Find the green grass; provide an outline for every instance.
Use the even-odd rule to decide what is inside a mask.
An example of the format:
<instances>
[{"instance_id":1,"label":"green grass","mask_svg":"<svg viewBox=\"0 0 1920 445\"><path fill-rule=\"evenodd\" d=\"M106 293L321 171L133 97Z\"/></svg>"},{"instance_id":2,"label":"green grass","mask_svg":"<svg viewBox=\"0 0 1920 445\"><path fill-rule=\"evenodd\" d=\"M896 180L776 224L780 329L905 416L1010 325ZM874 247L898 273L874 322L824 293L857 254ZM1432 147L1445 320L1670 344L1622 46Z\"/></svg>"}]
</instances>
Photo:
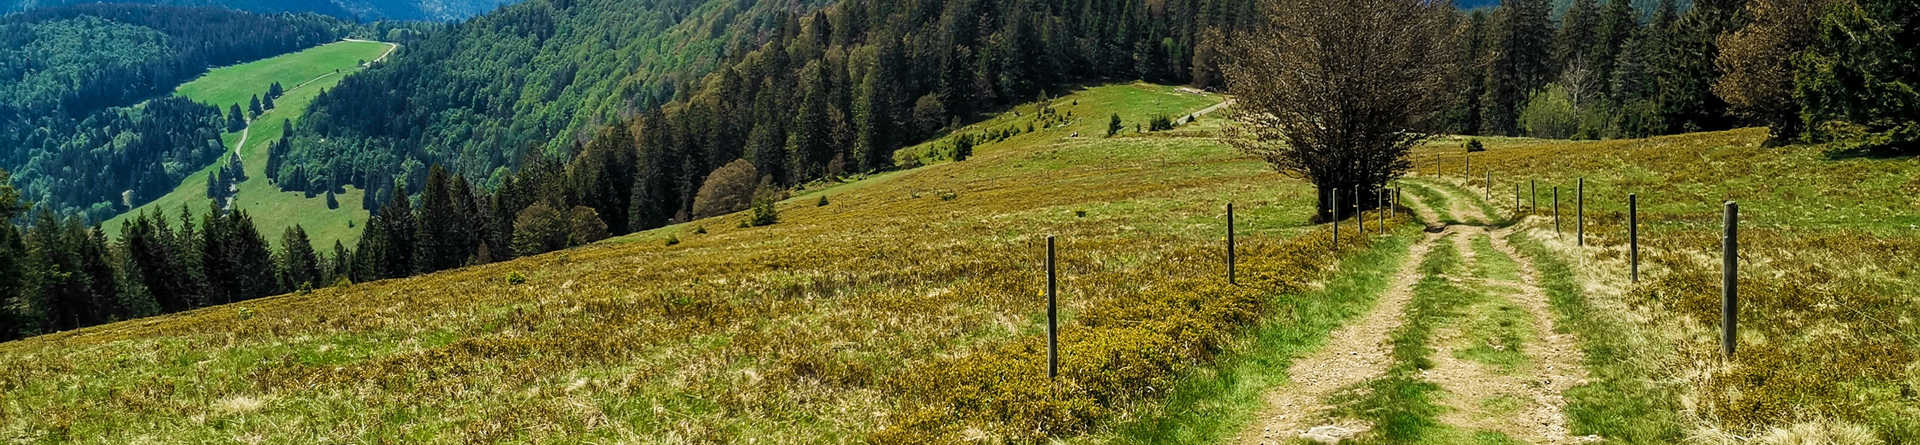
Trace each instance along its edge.
<instances>
[{"instance_id":1,"label":"green grass","mask_svg":"<svg viewBox=\"0 0 1920 445\"><path fill-rule=\"evenodd\" d=\"M1144 413L1140 418L1117 425L1110 431L1090 437L1089 442L1131 444L1200 444L1230 442L1264 409L1263 394L1270 388L1288 383L1288 371L1294 360L1318 349L1332 330L1365 313L1384 291L1401 264L1407 260L1407 248L1418 234L1401 220L1392 237L1378 241L1370 248L1344 259L1332 278L1320 289L1297 295L1275 296L1279 316L1261 323L1249 334L1245 344L1214 364L1186 371L1161 405Z\"/></svg>"},{"instance_id":2,"label":"green grass","mask_svg":"<svg viewBox=\"0 0 1920 445\"><path fill-rule=\"evenodd\" d=\"M280 191L264 177L268 146L282 136L284 120L296 124L305 109L319 93L338 84L346 75L359 70L358 60L372 60L387 51L388 44L371 42L337 42L300 52L216 70L181 87L178 92L199 101L228 100L237 96L243 101L276 80L288 89L272 110L268 110L251 123L245 146L239 148L249 180L241 183L235 198L236 207L248 211L262 234L276 245L285 229L298 225L306 229L316 248L329 252L335 240L353 246L369 214L359 205L363 191L352 187L335 196L341 207L328 210L323 195L307 198L301 193ZM223 159L185 178L179 187L158 199L104 222L102 226L110 236L118 236L120 226L139 212L165 212L171 216L166 221L173 222L183 206L198 215L207 211L208 202L205 191L208 174L227 162ZM222 135L229 147L239 142L239 132Z\"/></svg>"},{"instance_id":3,"label":"green grass","mask_svg":"<svg viewBox=\"0 0 1920 445\"><path fill-rule=\"evenodd\" d=\"M224 113L232 104L237 104L244 110L253 96L265 96L270 84L278 82L288 90L324 75L343 76L350 73L361 61L372 61L388 51L390 44L375 42L343 41L312 48L294 53L232 66L217 68L198 78L177 87L174 94L188 97L200 102L218 106Z\"/></svg>"}]
</instances>

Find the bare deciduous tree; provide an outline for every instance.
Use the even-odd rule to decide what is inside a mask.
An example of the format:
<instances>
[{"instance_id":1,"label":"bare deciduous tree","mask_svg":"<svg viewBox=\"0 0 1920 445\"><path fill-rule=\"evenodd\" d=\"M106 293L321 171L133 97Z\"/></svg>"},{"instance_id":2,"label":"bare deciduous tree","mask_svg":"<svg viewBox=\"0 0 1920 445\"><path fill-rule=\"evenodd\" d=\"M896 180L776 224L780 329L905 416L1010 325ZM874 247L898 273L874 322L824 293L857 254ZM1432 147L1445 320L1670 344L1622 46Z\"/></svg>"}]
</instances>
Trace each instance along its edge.
<instances>
[{"instance_id":1,"label":"bare deciduous tree","mask_svg":"<svg viewBox=\"0 0 1920 445\"><path fill-rule=\"evenodd\" d=\"M1228 84L1238 99L1238 112L1228 130L1227 142L1248 153L1264 158L1280 173L1308 180L1321 190L1317 219L1348 215L1357 208L1332 209L1326 191L1377 190L1411 168L1410 150L1430 136L1414 130L1441 109L1446 75L1457 61L1451 0L1262 0L1262 24L1234 41L1236 62L1226 70ZM1358 209L1373 208L1372 199L1366 199Z\"/></svg>"}]
</instances>

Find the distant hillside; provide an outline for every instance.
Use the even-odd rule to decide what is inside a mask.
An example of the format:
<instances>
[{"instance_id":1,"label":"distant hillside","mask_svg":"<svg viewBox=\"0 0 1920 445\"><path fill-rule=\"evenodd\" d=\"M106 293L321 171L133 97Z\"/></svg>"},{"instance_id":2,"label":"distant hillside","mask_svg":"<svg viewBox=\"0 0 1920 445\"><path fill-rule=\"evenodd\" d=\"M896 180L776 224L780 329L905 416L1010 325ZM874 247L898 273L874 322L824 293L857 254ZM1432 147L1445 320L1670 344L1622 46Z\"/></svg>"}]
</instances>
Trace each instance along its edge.
<instances>
[{"instance_id":1,"label":"distant hillside","mask_svg":"<svg viewBox=\"0 0 1920 445\"><path fill-rule=\"evenodd\" d=\"M218 8L117 4L93 4L39 9L0 18L0 168L9 170L27 200L43 208L99 221L172 190L183 176L211 163L221 151L222 110L163 94L214 67L282 54L338 40L346 22L315 14L256 14Z\"/></svg>"},{"instance_id":2,"label":"distant hillside","mask_svg":"<svg viewBox=\"0 0 1920 445\"><path fill-rule=\"evenodd\" d=\"M120 3L137 3L180 6L214 6L261 13L296 12L313 12L342 18L445 21L464 19L487 12L516 0L113 0ZM41 7L93 3L100 0L0 0L0 13L23 11Z\"/></svg>"}]
</instances>

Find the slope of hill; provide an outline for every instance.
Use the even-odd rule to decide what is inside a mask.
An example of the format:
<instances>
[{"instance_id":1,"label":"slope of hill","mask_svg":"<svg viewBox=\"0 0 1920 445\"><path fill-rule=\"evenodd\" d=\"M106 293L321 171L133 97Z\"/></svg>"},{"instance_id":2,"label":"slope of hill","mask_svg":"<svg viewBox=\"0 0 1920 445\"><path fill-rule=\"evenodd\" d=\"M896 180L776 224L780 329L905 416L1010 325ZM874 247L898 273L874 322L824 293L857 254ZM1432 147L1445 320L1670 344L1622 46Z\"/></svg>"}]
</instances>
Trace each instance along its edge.
<instances>
[{"instance_id":1,"label":"slope of hill","mask_svg":"<svg viewBox=\"0 0 1920 445\"><path fill-rule=\"evenodd\" d=\"M122 0L118 3L139 3L172 6L205 6L226 8L259 13L308 12L349 19L376 20L374 19L448 21L464 19L484 13L516 0ZM96 2L94 0L0 0L0 14L49 7Z\"/></svg>"},{"instance_id":2,"label":"slope of hill","mask_svg":"<svg viewBox=\"0 0 1920 445\"><path fill-rule=\"evenodd\" d=\"M1069 351L1097 346L1077 340L1089 317L1123 317L1108 306L1137 301L1142 289L1219 281L1220 211L1228 200L1240 203L1246 282L1254 283L1285 242L1310 231L1303 218L1314 196L1302 182L1280 180L1263 166L1212 141L1212 117L1183 130L1106 139L1070 136L1104 131L1106 120L1085 118L980 146L973 158L824 190L780 205L782 222L768 228L734 228L744 215L730 215L647 232L580 249L421 277L327 289L0 344L0 367L17 376L3 388L9 399L36 402L3 405L5 428L31 437L118 439L157 435L189 440L242 434L274 441L316 437L480 442L664 438L690 441L791 443L856 441L872 431L908 421L901 377L942 365L939 357L1031 340L1039 327L1042 247L1046 235L1059 236ZM1061 112L1090 117L1118 113L1128 122L1201 110L1218 100L1152 85L1100 87L1052 101ZM1066 360L1070 374L1096 373L1091 352ZM1140 376L1162 383L1172 375L1153 371ZM56 419L78 419L54 433Z\"/></svg>"},{"instance_id":3,"label":"slope of hill","mask_svg":"<svg viewBox=\"0 0 1920 445\"><path fill-rule=\"evenodd\" d=\"M264 235L272 237L298 224L306 229L317 248L330 248L336 241L355 244L359 230L353 225L365 221L369 214L359 206L344 205L328 206L326 197L280 191L270 183L266 169L269 148L282 137L286 125L298 125L309 102L323 90L337 84L344 77L363 69L363 63L380 59L396 49L391 43L343 41L299 52L213 70L206 75L180 86L174 94L224 109L237 103L243 107L250 98L265 94L268 85L278 82L286 89L275 107L252 119L243 133L230 133L224 145L240 159L245 179L229 187L232 206L253 212L254 222ZM142 212L163 212L176 217L183 210L199 214L207 211L209 198L207 194L209 177L215 170L227 167L229 161L221 161L185 177L178 187L149 203L106 220L102 225L109 236L117 236L123 223ZM361 191L349 187L340 189L334 198L339 203L354 203L360 198Z\"/></svg>"}]
</instances>

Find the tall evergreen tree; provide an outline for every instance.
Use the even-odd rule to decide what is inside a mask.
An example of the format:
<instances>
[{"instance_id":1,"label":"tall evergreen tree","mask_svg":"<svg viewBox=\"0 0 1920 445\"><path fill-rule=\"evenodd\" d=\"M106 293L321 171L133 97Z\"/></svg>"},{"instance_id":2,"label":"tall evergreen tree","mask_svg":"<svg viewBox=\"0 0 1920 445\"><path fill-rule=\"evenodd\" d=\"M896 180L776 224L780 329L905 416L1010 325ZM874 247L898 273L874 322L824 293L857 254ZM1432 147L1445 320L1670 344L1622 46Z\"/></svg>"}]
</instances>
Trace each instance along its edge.
<instances>
[{"instance_id":1,"label":"tall evergreen tree","mask_svg":"<svg viewBox=\"0 0 1920 445\"><path fill-rule=\"evenodd\" d=\"M1592 59L1597 49L1594 44L1600 32L1601 19L1599 7L1595 0L1575 0L1562 16L1560 27L1553 41L1553 61L1557 70L1564 71L1576 65L1586 65L1582 68L1590 69L1594 63Z\"/></svg>"},{"instance_id":2,"label":"tall evergreen tree","mask_svg":"<svg viewBox=\"0 0 1920 445\"><path fill-rule=\"evenodd\" d=\"M1554 29L1551 17L1552 5L1546 0L1503 0L1493 22L1492 58L1488 67L1488 72L1485 128L1488 133L1506 135L1519 134L1518 116L1527 98L1533 91L1546 85L1554 76L1551 64L1551 51Z\"/></svg>"},{"instance_id":3,"label":"tall evergreen tree","mask_svg":"<svg viewBox=\"0 0 1920 445\"><path fill-rule=\"evenodd\" d=\"M454 233L462 222L455 213L448 172L439 165L431 166L425 188L421 192L421 204L416 220L414 240L416 251L414 257L415 265L413 273L428 273L460 266L467 257L459 252L458 242L454 238Z\"/></svg>"},{"instance_id":4,"label":"tall evergreen tree","mask_svg":"<svg viewBox=\"0 0 1920 445\"><path fill-rule=\"evenodd\" d=\"M379 244L382 257L376 259L376 263L379 267L375 273L381 278L398 278L410 276L415 270L416 234L416 223L405 183L396 179L390 200L381 207L379 218L383 237Z\"/></svg>"},{"instance_id":5,"label":"tall evergreen tree","mask_svg":"<svg viewBox=\"0 0 1920 445\"><path fill-rule=\"evenodd\" d=\"M1665 31L1659 55L1648 68L1653 80L1656 101L1668 128L1673 131L1692 132L1730 128L1732 123L1728 115L1726 102L1711 92L1712 82L1722 75L1715 63L1718 53L1717 37L1745 24L1744 0L1699 0Z\"/></svg>"},{"instance_id":6,"label":"tall evergreen tree","mask_svg":"<svg viewBox=\"0 0 1920 445\"><path fill-rule=\"evenodd\" d=\"M310 289L325 286L325 273L321 259L314 250L307 232L299 224L285 230L282 236L281 275L283 279L283 288L290 290Z\"/></svg>"},{"instance_id":7,"label":"tall evergreen tree","mask_svg":"<svg viewBox=\"0 0 1920 445\"><path fill-rule=\"evenodd\" d=\"M25 317L15 309L23 306L21 299L28 284L27 249L16 227L11 223L26 210L25 204L20 201L18 191L11 186L11 174L0 168L0 342L21 337Z\"/></svg>"},{"instance_id":8,"label":"tall evergreen tree","mask_svg":"<svg viewBox=\"0 0 1920 445\"><path fill-rule=\"evenodd\" d=\"M259 298L284 292L277 269L271 266L274 262L270 245L256 227L249 213L243 210L235 210L227 214L227 228L232 236L223 242L231 244L226 250L232 257L228 260L232 270L236 272L235 287L232 294L240 300Z\"/></svg>"}]
</instances>

